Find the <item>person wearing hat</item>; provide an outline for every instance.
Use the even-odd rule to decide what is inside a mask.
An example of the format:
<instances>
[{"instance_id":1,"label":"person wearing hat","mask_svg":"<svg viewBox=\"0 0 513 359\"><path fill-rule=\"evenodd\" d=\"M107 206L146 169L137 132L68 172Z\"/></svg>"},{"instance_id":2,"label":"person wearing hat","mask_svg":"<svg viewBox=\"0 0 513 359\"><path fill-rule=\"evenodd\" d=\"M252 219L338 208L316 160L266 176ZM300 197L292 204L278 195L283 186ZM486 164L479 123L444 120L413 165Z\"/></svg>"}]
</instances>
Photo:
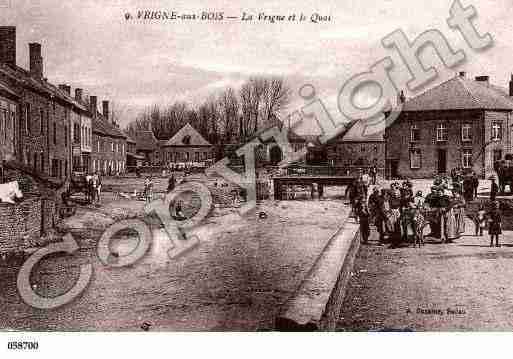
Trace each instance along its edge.
<instances>
[{"instance_id":1,"label":"person wearing hat","mask_svg":"<svg viewBox=\"0 0 513 359\"><path fill-rule=\"evenodd\" d=\"M494 202L495 200L496 202L496 197L499 190L499 187L494 176L492 176L491 179L491 184L490 197L490 201Z\"/></svg>"},{"instance_id":2,"label":"person wearing hat","mask_svg":"<svg viewBox=\"0 0 513 359\"><path fill-rule=\"evenodd\" d=\"M380 195L380 189L376 185L373 189L373 191L369 197L368 203L368 207L372 216L376 230L379 235L379 241L382 242L384 241L384 217L382 209L383 205L383 196Z\"/></svg>"},{"instance_id":3,"label":"person wearing hat","mask_svg":"<svg viewBox=\"0 0 513 359\"><path fill-rule=\"evenodd\" d=\"M493 208L489 216L489 225L488 232L490 236L490 247L493 247L493 242L495 238L495 243L496 247L500 247L499 240L499 236L502 232L502 220L498 202L494 200L493 204Z\"/></svg>"}]
</instances>

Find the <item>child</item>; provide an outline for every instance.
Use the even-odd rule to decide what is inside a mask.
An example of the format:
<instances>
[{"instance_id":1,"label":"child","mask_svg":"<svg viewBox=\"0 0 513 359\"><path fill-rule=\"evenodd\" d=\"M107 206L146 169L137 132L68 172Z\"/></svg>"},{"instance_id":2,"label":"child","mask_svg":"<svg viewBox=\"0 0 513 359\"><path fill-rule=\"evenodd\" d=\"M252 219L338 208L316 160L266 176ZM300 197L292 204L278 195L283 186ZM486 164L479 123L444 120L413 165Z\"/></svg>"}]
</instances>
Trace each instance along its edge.
<instances>
[{"instance_id":1,"label":"child","mask_svg":"<svg viewBox=\"0 0 513 359\"><path fill-rule=\"evenodd\" d=\"M483 236L483 230L486 226L486 212L483 204L481 204L477 213L475 224L475 231L476 235Z\"/></svg>"},{"instance_id":2,"label":"child","mask_svg":"<svg viewBox=\"0 0 513 359\"><path fill-rule=\"evenodd\" d=\"M362 240L363 243L367 245L370 233L370 214L368 208L366 204L362 204L360 209L358 212L359 221L360 225L360 232Z\"/></svg>"},{"instance_id":3,"label":"child","mask_svg":"<svg viewBox=\"0 0 513 359\"><path fill-rule=\"evenodd\" d=\"M499 242L499 236L502 232L501 227L501 215L498 202L494 202L494 208L490 214L490 218L489 227L488 231L490 236L490 247L494 246L493 245L493 239L495 238L496 247L500 247Z\"/></svg>"}]
</instances>

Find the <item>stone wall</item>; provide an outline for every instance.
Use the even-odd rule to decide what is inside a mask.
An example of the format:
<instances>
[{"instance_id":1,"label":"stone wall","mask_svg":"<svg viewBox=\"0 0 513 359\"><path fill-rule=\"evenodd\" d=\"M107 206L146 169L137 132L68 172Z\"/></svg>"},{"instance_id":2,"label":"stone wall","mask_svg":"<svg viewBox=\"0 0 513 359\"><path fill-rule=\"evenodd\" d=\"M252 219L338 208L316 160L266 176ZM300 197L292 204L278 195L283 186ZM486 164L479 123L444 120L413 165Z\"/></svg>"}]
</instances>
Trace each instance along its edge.
<instances>
[{"instance_id":1,"label":"stone wall","mask_svg":"<svg viewBox=\"0 0 513 359\"><path fill-rule=\"evenodd\" d=\"M289 300L283 305L275 322L275 329L283 331L331 331L335 330L343 303L348 281L350 277L354 262L360 243L360 237L357 224L346 221L343 226L330 240L299 287Z\"/></svg>"},{"instance_id":2,"label":"stone wall","mask_svg":"<svg viewBox=\"0 0 513 359\"><path fill-rule=\"evenodd\" d=\"M15 204L0 203L0 253L7 252L15 252L23 250L33 246L39 241L41 230L41 199L38 195L25 198L22 202Z\"/></svg>"}]
</instances>

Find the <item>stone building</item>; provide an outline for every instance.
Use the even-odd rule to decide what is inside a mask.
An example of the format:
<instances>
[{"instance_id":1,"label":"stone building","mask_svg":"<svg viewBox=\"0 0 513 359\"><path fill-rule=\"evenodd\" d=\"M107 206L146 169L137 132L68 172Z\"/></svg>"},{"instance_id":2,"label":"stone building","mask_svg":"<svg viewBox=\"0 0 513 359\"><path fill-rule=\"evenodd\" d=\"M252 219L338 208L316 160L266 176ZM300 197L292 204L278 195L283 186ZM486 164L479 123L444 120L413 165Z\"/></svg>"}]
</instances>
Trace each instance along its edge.
<instances>
[{"instance_id":1,"label":"stone building","mask_svg":"<svg viewBox=\"0 0 513 359\"><path fill-rule=\"evenodd\" d=\"M98 172L104 175L113 175L117 173L125 173L126 167L126 149L127 151L126 135L121 131L116 123L109 121L110 116L109 111L109 101L102 101L102 114L98 110L96 96L89 96L90 113L92 114L92 151L91 155L92 167L92 172Z\"/></svg>"},{"instance_id":2,"label":"stone building","mask_svg":"<svg viewBox=\"0 0 513 359\"><path fill-rule=\"evenodd\" d=\"M480 76L470 80L463 71L456 77L431 89L420 95L405 102L402 112L395 122L385 130L386 152L386 169L389 177L424 178L443 173L449 173L452 168L459 167L474 171L483 177L493 173L494 160L503 158L506 153L511 153L511 131L513 104L513 76L508 90L492 85L488 76Z\"/></svg>"},{"instance_id":3,"label":"stone building","mask_svg":"<svg viewBox=\"0 0 513 359\"><path fill-rule=\"evenodd\" d=\"M35 170L59 179L65 179L71 172L71 139L70 135L71 115L72 110L87 111L84 107L79 104L64 91L51 84L44 78L42 50L41 43L29 43L29 61L30 67L28 71L16 65L16 27L2 26L0 30L0 82L18 96L18 104L15 112L14 127L15 154L18 159Z\"/></svg>"},{"instance_id":4,"label":"stone building","mask_svg":"<svg viewBox=\"0 0 513 359\"><path fill-rule=\"evenodd\" d=\"M197 131L188 123L187 123L172 137L163 145L163 162L167 164L169 163L190 162L204 162L208 160L214 159L214 146L201 136L201 134Z\"/></svg>"},{"instance_id":5,"label":"stone building","mask_svg":"<svg viewBox=\"0 0 513 359\"><path fill-rule=\"evenodd\" d=\"M3 152L14 153L17 145L15 126L17 122L17 113L19 97L15 92L0 83L0 155Z\"/></svg>"},{"instance_id":6,"label":"stone building","mask_svg":"<svg viewBox=\"0 0 513 359\"><path fill-rule=\"evenodd\" d=\"M160 164L160 153L159 142L156 138L151 128L149 130L145 130L139 131L135 134L136 148L136 155L144 158L143 165L151 166Z\"/></svg>"},{"instance_id":7,"label":"stone building","mask_svg":"<svg viewBox=\"0 0 513 359\"><path fill-rule=\"evenodd\" d=\"M127 171L128 171L137 167L141 167L142 166L145 159L145 157L136 154L136 142L132 137L125 133L126 135L127 150L126 151L126 163Z\"/></svg>"},{"instance_id":8,"label":"stone building","mask_svg":"<svg viewBox=\"0 0 513 359\"><path fill-rule=\"evenodd\" d=\"M326 148L328 161L329 165L336 167L343 167L349 169L367 168L375 165L379 169L384 169L385 165L385 150L384 131L376 132L367 132L365 124L361 119L350 123L346 125L346 129L338 136L327 143Z\"/></svg>"}]
</instances>

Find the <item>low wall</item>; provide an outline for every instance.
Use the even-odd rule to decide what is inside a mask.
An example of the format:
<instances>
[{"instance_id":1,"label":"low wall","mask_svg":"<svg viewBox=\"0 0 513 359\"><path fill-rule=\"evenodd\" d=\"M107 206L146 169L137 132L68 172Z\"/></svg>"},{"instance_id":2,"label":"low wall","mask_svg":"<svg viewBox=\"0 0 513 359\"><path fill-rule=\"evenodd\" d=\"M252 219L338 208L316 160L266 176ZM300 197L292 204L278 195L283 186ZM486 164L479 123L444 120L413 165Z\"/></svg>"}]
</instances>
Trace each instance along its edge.
<instances>
[{"instance_id":1,"label":"low wall","mask_svg":"<svg viewBox=\"0 0 513 359\"><path fill-rule=\"evenodd\" d=\"M275 329L282 331L330 331L335 330L345 295L347 285L357 252L360 244L359 225L347 219L342 228L332 237L295 293L283 306L275 322Z\"/></svg>"},{"instance_id":2,"label":"low wall","mask_svg":"<svg viewBox=\"0 0 513 359\"><path fill-rule=\"evenodd\" d=\"M41 224L41 199L38 195L25 198L22 202L15 204L0 203L0 252L18 252L30 247L32 243L38 240L40 236Z\"/></svg>"}]
</instances>

